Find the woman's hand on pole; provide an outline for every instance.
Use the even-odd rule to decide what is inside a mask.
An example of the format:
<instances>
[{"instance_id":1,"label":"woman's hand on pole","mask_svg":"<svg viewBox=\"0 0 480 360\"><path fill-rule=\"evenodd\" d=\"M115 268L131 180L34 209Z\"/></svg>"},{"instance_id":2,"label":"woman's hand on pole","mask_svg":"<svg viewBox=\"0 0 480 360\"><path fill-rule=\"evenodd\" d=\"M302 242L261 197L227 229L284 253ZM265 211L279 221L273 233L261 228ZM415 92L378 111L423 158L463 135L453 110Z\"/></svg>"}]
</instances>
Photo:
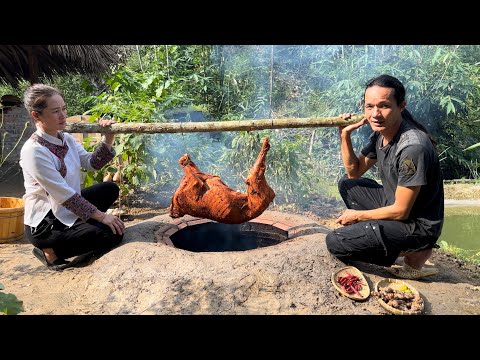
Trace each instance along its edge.
<instances>
[{"instance_id":1,"label":"woman's hand on pole","mask_svg":"<svg viewBox=\"0 0 480 360\"><path fill-rule=\"evenodd\" d=\"M105 138L104 142L111 147L113 144L114 139L115 135L114 133L106 133L103 135ZM116 123L116 121L112 119L101 119L103 118L99 119L99 124L103 127L107 127L112 125Z\"/></svg>"}]
</instances>

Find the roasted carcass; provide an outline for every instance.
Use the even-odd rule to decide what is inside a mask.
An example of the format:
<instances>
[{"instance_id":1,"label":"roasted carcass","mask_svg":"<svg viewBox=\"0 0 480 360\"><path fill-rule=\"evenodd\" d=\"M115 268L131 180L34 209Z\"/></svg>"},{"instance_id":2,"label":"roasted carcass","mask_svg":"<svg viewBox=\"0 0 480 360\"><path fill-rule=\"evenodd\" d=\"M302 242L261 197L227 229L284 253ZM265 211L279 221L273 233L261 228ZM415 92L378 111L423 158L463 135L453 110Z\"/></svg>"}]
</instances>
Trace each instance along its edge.
<instances>
[{"instance_id":1,"label":"roasted carcass","mask_svg":"<svg viewBox=\"0 0 480 360\"><path fill-rule=\"evenodd\" d=\"M275 193L267 183L265 176L266 165L265 160L270 146L268 136L263 141L262 147L255 163L246 178L247 190L246 194L235 191L222 182L219 176L202 173L186 153L178 160L185 173L178 188L173 196L170 208L170 216L174 219L188 214L196 217L207 218L221 223L234 224L242 223L257 217L264 212L275 197Z\"/></svg>"}]
</instances>

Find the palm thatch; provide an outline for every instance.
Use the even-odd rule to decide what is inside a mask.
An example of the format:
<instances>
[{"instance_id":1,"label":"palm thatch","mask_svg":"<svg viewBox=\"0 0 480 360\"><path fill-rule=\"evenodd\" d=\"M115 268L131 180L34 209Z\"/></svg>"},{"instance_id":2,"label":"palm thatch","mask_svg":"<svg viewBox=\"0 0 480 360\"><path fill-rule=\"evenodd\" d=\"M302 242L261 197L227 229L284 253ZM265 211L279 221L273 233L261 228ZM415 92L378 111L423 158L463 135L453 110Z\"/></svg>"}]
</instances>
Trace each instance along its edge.
<instances>
[{"instance_id":1,"label":"palm thatch","mask_svg":"<svg viewBox=\"0 0 480 360\"><path fill-rule=\"evenodd\" d=\"M121 50L119 46L109 45L0 45L0 82L17 87L20 80L27 80L32 84L38 82L40 75L50 79L55 75L64 75L73 73L98 76L109 71L111 65L119 63Z\"/></svg>"}]
</instances>

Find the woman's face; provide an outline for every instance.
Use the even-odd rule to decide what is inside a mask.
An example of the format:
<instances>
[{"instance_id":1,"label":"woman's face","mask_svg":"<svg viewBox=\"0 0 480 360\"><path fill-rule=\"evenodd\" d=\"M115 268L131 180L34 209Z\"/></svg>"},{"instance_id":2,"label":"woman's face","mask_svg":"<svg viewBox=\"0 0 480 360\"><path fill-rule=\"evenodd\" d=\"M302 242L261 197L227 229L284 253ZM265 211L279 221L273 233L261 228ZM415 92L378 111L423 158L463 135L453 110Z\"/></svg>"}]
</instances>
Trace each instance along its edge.
<instances>
[{"instance_id":1,"label":"woman's face","mask_svg":"<svg viewBox=\"0 0 480 360\"><path fill-rule=\"evenodd\" d=\"M36 124L46 133L52 136L57 136L58 131L64 130L66 126L67 111L65 103L63 99L60 95L54 95L46 100L48 106L40 113L34 111L32 114L36 120Z\"/></svg>"}]
</instances>

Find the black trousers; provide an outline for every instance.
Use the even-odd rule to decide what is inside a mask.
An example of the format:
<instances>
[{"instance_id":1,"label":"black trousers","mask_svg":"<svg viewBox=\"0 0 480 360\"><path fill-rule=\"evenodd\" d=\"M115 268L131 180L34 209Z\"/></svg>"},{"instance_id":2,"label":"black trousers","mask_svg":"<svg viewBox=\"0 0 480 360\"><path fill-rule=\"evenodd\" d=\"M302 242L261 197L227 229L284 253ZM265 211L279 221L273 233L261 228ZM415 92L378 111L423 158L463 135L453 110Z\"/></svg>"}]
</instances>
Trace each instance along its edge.
<instances>
[{"instance_id":1,"label":"black trousers","mask_svg":"<svg viewBox=\"0 0 480 360\"><path fill-rule=\"evenodd\" d=\"M25 234L27 239L36 247L41 249L46 248L52 248L60 259L64 259L94 251L106 251L118 245L123 240L123 235L113 234L112 230L107 226L93 219L88 219L86 222L79 219L70 227L63 224L50 211L38 226L32 231L29 225L25 225ZM100 210L104 212L111 207L118 197L119 193L119 188L114 182L102 182L81 190L81 195L93 204Z\"/></svg>"},{"instance_id":2,"label":"black trousers","mask_svg":"<svg viewBox=\"0 0 480 360\"><path fill-rule=\"evenodd\" d=\"M391 266L401 252L413 252L436 247L435 243L437 239L420 235L415 221L411 220L406 221L386 220L364 221L333 230L327 234L326 241L327 249L340 260L346 263L352 260L360 261L385 266ZM347 208L357 210L369 210L389 205L382 186L373 180L365 178L349 179L345 175L338 183L339 191Z\"/></svg>"}]
</instances>

